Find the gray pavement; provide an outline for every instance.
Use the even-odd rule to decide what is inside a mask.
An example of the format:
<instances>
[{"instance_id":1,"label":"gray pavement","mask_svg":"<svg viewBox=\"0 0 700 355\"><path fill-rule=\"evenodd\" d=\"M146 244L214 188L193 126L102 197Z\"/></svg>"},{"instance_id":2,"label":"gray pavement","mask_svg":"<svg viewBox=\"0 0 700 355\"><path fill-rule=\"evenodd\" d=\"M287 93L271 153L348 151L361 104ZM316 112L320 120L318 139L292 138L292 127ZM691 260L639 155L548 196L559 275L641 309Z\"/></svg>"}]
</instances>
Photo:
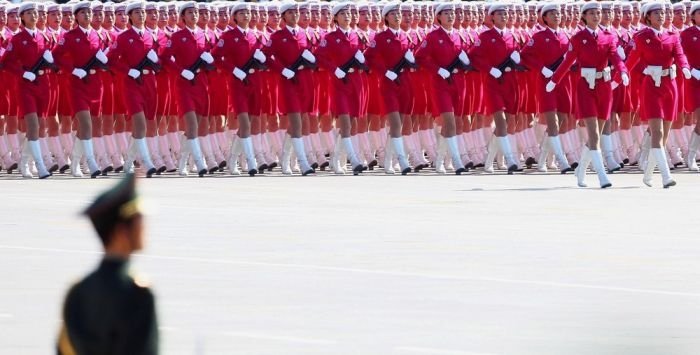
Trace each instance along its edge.
<instances>
[{"instance_id":1,"label":"gray pavement","mask_svg":"<svg viewBox=\"0 0 700 355\"><path fill-rule=\"evenodd\" d=\"M147 251L134 258L133 268L148 278L157 292L162 354L472 354L597 354L698 354L700 350L700 247L698 228L700 174L676 173L677 187L664 191L657 174L654 188L643 187L640 174L613 174L613 189L577 188L573 175L385 176L378 171L367 176L259 177L178 178L169 176L139 181L142 194L158 207L148 221ZM86 179L54 178L46 181L13 179L0 177L0 301L0 354L50 354L57 334L63 297L68 287L98 263L100 246L87 221L77 216L95 194L116 182L114 178ZM590 186L598 184L594 175L588 176Z\"/></svg>"}]
</instances>

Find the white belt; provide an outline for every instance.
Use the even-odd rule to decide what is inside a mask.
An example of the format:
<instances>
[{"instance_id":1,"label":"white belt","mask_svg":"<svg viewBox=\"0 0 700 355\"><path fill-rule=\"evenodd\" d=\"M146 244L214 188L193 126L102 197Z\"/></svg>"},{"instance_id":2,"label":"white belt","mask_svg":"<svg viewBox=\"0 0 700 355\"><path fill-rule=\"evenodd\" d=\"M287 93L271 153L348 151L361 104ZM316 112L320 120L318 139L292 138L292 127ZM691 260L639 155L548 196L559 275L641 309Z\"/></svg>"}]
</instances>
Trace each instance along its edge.
<instances>
[{"instance_id":1,"label":"white belt","mask_svg":"<svg viewBox=\"0 0 700 355\"><path fill-rule=\"evenodd\" d=\"M609 82L612 78L611 74L610 67L606 67L600 72L596 71L596 68L581 68L580 73L581 71L581 77L585 79L589 85L589 89L595 89L596 84L596 80L601 80L601 79L605 82Z\"/></svg>"},{"instance_id":2,"label":"white belt","mask_svg":"<svg viewBox=\"0 0 700 355\"><path fill-rule=\"evenodd\" d=\"M656 87L661 87L661 77L670 77L672 80L676 78L676 66L674 63L671 67L664 69L660 66L652 66L650 65L645 68L643 73L646 75L651 77Z\"/></svg>"}]
</instances>

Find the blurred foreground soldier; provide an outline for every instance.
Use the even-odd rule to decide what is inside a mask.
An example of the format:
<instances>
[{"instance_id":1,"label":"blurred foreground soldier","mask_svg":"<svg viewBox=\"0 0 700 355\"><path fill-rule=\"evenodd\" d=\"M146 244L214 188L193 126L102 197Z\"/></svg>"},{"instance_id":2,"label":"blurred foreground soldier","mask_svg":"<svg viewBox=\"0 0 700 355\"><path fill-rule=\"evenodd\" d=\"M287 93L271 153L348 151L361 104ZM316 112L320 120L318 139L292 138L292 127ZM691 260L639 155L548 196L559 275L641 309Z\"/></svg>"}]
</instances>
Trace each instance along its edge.
<instances>
[{"instance_id":1,"label":"blurred foreground soldier","mask_svg":"<svg viewBox=\"0 0 700 355\"><path fill-rule=\"evenodd\" d=\"M135 176L129 173L118 185L102 194L84 212L91 220L105 248L105 256L96 270L70 289L66 298L63 313L64 323L60 332L57 353L63 355L120 354L125 355L149 355L158 353L158 335L154 296L150 290L128 274L129 259L132 253L142 248L143 218L135 188Z\"/></svg>"}]
</instances>

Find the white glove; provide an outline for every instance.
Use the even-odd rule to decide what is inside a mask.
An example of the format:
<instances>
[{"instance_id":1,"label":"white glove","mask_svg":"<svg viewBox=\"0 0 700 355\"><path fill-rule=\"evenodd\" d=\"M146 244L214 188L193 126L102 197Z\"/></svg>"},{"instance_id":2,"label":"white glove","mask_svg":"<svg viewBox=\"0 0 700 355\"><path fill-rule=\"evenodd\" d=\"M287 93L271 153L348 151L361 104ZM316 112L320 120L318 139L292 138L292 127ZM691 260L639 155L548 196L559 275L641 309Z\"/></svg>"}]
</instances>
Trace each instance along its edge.
<instances>
[{"instance_id":1,"label":"white glove","mask_svg":"<svg viewBox=\"0 0 700 355\"><path fill-rule=\"evenodd\" d=\"M444 79L446 79L450 77L451 73L445 69L440 67L437 73Z\"/></svg>"},{"instance_id":2,"label":"white glove","mask_svg":"<svg viewBox=\"0 0 700 355\"><path fill-rule=\"evenodd\" d=\"M243 71L237 67L235 67L233 71L233 75L237 78L242 81L247 77L247 74Z\"/></svg>"},{"instance_id":3,"label":"white glove","mask_svg":"<svg viewBox=\"0 0 700 355\"><path fill-rule=\"evenodd\" d=\"M629 86L630 80L630 79L627 73L622 73L621 75L622 83L625 87Z\"/></svg>"},{"instance_id":4,"label":"white glove","mask_svg":"<svg viewBox=\"0 0 700 355\"><path fill-rule=\"evenodd\" d=\"M691 72L691 76L697 80L700 80L700 70L694 69L692 69Z\"/></svg>"},{"instance_id":5,"label":"white glove","mask_svg":"<svg viewBox=\"0 0 700 355\"><path fill-rule=\"evenodd\" d=\"M184 78L191 81L192 80L193 80L195 76L193 72L187 69L184 69L183 71L182 69L181 76Z\"/></svg>"},{"instance_id":6,"label":"white glove","mask_svg":"<svg viewBox=\"0 0 700 355\"><path fill-rule=\"evenodd\" d=\"M135 69L130 69L128 72L128 76L129 76L134 79L137 79L141 74L141 72Z\"/></svg>"},{"instance_id":7,"label":"white glove","mask_svg":"<svg viewBox=\"0 0 700 355\"><path fill-rule=\"evenodd\" d=\"M619 84L616 81L612 81L611 86L611 90L613 90L614 91L618 86L619 88Z\"/></svg>"},{"instance_id":8,"label":"white glove","mask_svg":"<svg viewBox=\"0 0 700 355\"><path fill-rule=\"evenodd\" d=\"M311 63L315 63L316 61L315 57L311 52L306 49L302 52L302 57L304 58Z\"/></svg>"},{"instance_id":9,"label":"white glove","mask_svg":"<svg viewBox=\"0 0 700 355\"><path fill-rule=\"evenodd\" d=\"M690 80L692 76L691 72L689 68L683 68L682 71L684 75L685 79Z\"/></svg>"},{"instance_id":10,"label":"white glove","mask_svg":"<svg viewBox=\"0 0 700 355\"><path fill-rule=\"evenodd\" d=\"M396 80L398 77L398 75L394 72L390 70L387 70L385 74L385 77L392 81Z\"/></svg>"},{"instance_id":11,"label":"white glove","mask_svg":"<svg viewBox=\"0 0 700 355\"><path fill-rule=\"evenodd\" d=\"M33 73L29 71L25 71L23 74L23 78L31 82L32 82L36 79L36 75Z\"/></svg>"},{"instance_id":12,"label":"white glove","mask_svg":"<svg viewBox=\"0 0 700 355\"><path fill-rule=\"evenodd\" d=\"M411 63L415 63L415 58L413 53L410 50L405 53L404 57L407 61Z\"/></svg>"},{"instance_id":13,"label":"white glove","mask_svg":"<svg viewBox=\"0 0 700 355\"><path fill-rule=\"evenodd\" d=\"M295 76L295 72L287 68L285 68L284 70L283 68L282 74L287 80L291 79Z\"/></svg>"},{"instance_id":14,"label":"white glove","mask_svg":"<svg viewBox=\"0 0 700 355\"><path fill-rule=\"evenodd\" d=\"M80 68L75 68L72 72L72 74L80 79L82 79L86 77L87 76L87 72L84 70Z\"/></svg>"},{"instance_id":15,"label":"white glove","mask_svg":"<svg viewBox=\"0 0 700 355\"><path fill-rule=\"evenodd\" d=\"M546 78L550 78L552 77L554 73L549 68L545 67L543 67L541 71L542 75Z\"/></svg>"},{"instance_id":16,"label":"white glove","mask_svg":"<svg viewBox=\"0 0 700 355\"><path fill-rule=\"evenodd\" d=\"M459 58L461 62L462 62L466 65L470 65L470 60L467 55L464 51L461 51L458 58Z\"/></svg>"},{"instance_id":17,"label":"white glove","mask_svg":"<svg viewBox=\"0 0 700 355\"><path fill-rule=\"evenodd\" d=\"M354 57L356 58L359 63L364 64L365 62L365 57L363 53L359 50L358 50L355 55Z\"/></svg>"},{"instance_id":18,"label":"white glove","mask_svg":"<svg viewBox=\"0 0 700 355\"><path fill-rule=\"evenodd\" d=\"M644 75L648 75L650 74L649 69L648 67L645 67L644 71L643 69L643 73Z\"/></svg>"},{"instance_id":19,"label":"white glove","mask_svg":"<svg viewBox=\"0 0 700 355\"><path fill-rule=\"evenodd\" d=\"M339 79L343 79L346 75L346 73L342 70L340 68L336 68L335 71L335 76Z\"/></svg>"},{"instance_id":20,"label":"white glove","mask_svg":"<svg viewBox=\"0 0 700 355\"><path fill-rule=\"evenodd\" d=\"M104 55L107 56L111 48L112 47L107 47L103 52Z\"/></svg>"},{"instance_id":21,"label":"white glove","mask_svg":"<svg viewBox=\"0 0 700 355\"><path fill-rule=\"evenodd\" d=\"M618 56L624 61L626 59L626 55L624 49L620 46L618 46L616 51L617 51Z\"/></svg>"},{"instance_id":22,"label":"white glove","mask_svg":"<svg viewBox=\"0 0 700 355\"><path fill-rule=\"evenodd\" d=\"M99 61L104 64L107 64L108 60L107 56L105 54L102 50L98 50L98 51L95 56L95 58Z\"/></svg>"},{"instance_id":23,"label":"white glove","mask_svg":"<svg viewBox=\"0 0 700 355\"><path fill-rule=\"evenodd\" d=\"M258 49L256 49L253 55L253 57L261 63L265 63L266 61L266 57L264 53Z\"/></svg>"},{"instance_id":24,"label":"white glove","mask_svg":"<svg viewBox=\"0 0 700 355\"><path fill-rule=\"evenodd\" d=\"M214 58L212 56L209 52L203 52L200 56L200 58L206 62L206 63L211 64L214 62Z\"/></svg>"},{"instance_id":25,"label":"white glove","mask_svg":"<svg viewBox=\"0 0 700 355\"><path fill-rule=\"evenodd\" d=\"M521 59L520 54L519 52L515 51L510 55L510 57L516 64L520 64Z\"/></svg>"},{"instance_id":26,"label":"white glove","mask_svg":"<svg viewBox=\"0 0 700 355\"><path fill-rule=\"evenodd\" d=\"M153 63L158 63L159 59L155 51L151 49L147 54L147 58Z\"/></svg>"},{"instance_id":27,"label":"white glove","mask_svg":"<svg viewBox=\"0 0 700 355\"><path fill-rule=\"evenodd\" d=\"M498 79L502 76L502 72L498 69L494 67L492 67L489 73L492 76L497 79Z\"/></svg>"},{"instance_id":28,"label":"white glove","mask_svg":"<svg viewBox=\"0 0 700 355\"><path fill-rule=\"evenodd\" d=\"M47 50L43 53L42 57L45 58L43 59L49 63L54 63L54 59L52 53L48 50Z\"/></svg>"},{"instance_id":29,"label":"white glove","mask_svg":"<svg viewBox=\"0 0 700 355\"><path fill-rule=\"evenodd\" d=\"M547 84L545 88L546 92L551 92L555 89L556 85L553 81L550 80Z\"/></svg>"}]
</instances>

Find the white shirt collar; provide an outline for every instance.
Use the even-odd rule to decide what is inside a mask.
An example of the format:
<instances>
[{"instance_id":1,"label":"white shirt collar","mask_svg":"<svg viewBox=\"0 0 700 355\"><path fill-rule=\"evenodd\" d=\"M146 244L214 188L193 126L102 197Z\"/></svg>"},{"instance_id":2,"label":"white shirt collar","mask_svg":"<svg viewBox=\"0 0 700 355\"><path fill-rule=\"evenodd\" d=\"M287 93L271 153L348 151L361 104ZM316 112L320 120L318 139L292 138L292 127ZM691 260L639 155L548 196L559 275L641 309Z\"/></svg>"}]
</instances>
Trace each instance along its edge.
<instances>
[{"instance_id":1,"label":"white shirt collar","mask_svg":"<svg viewBox=\"0 0 700 355\"><path fill-rule=\"evenodd\" d=\"M556 30L550 27L547 27L550 31L556 35L558 35L558 34L561 29L558 29Z\"/></svg>"},{"instance_id":2,"label":"white shirt collar","mask_svg":"<svg viewBox=\"0 0 700 355\"><path fill-rule=\"evenodd\" d=\"M133 29L138 35L143 36L143 35L145 31L144 29L140 29L135 27L132 27Z\"/></svg>"},{"instance_id":3,"label":"white shirt collar","mask_svg":"<svg viewBox=\"0 0 700 355\"><path fill-rule=\"evenodd\" d=\"M197 26L196 25L194 29L192 29L186 26L186 28L190 31L192 35L196 35L197 34L199 30Z\"/></svg>"},{"instance_id":4,"label":"white shirt collar","mask_svg":"<svg viewBox=\"0 0 700 355\"><path fill-rule=\"evenodd\" d=\"M297 27L291 27L287 25L287 27L286 25L287 29L291 32L289 33L294 33L295 30L298 33L300 29Z\"/></svg>"},{"instance_id":5,"label":"white shirt collar","mask_svg":"<svg viewBox=\"0 0 700 355\"><path fill-rule=\"evenodd\" d=\"M454 27L453 29L448 31L448 30L441 26L440 26L443 30L443 31L449 35L452 35L454 31Z\"/></svg>"},{"instance_id":6,"label":"white shirt collar","mask_svg":"<svg viewBox=\"0 0 700 355\"><path fill-rule=\"evenodd\" d=\"M494 26L493 28L497 31L498 34L502 36L506 33L507 33L507 29L506 28L502 29L500 29Z\"/></svg>"},{"instance_id":7,"label":"white shirt collar","mask_svg":"<svg viewBox=\"0 0 700 355\"><path fill-rule=\"evenodd\" d=\"M656 28L650 27L648 28L651 28L654 33L658 36L664 33L665 31L662 29L661 31L654 29Z\"/></svg>"},{"instance_id":8,"label":"white shirt collar","mask_svg":"<svg viewBox=\"0 0 700 355\"><path fill-rule=\"evenodd\" d=\"M247 34L247 31L249 30L245 29L244 29L239 26L236 27L242 32L240 33Z\"/></svg>"},{"instance_id":9,"label":"white shirt collar","mask_svg":"<svg viewBox=\"0 0 700 355\"><path fill-rule=\"evenodd\" d=\"M590 33L595 36L597 35L598 30L594 30L587 26L586 27L586 28L589 32Z\"/></svg>"},{"instance_id":10,"label":"white shirt collar","mask_svg":"<svg viewBox=\"0 0 700 355\"><path fill-rule=\"evenodd\" d=\"M89 34L91 30L91 28L88 28L86 29L80 26L77 26L86 34L84 35L89 35Z\"/></svg>"},{"instance_id":11,"label":"white shirt collar","mask_svg":"<svg viewBox=\"0 0 700 355\"><path fill-rule=\"evenodd\" d=\"M25 28L26 31L33 37L34 37L37 31L36 29L32 30L28 28Z\"/></svg>"},{"instance_id":12,"label":"white shirt collar","mask_svg":"<svg viewBox=\"0 0 700 355\"><path fill-rule=\"evenodd\" d=\"M391 28L389 28L390 31L396 36L397 36L401 33L401 29L395 30Z\"/></svg>"},{"instance_id":13,"label":"white shirt collar","mask_svg":"<svg viewBox=\"0 0 700 355\"><path fill-rule=\"evenodd\" d=\"M338 30L342 32L345 36L349 36L349 35L352 31L352 29L350 28L347 29L347 31L342 29L343 28L338 27Z\"/></svg>"}]
</instances>

